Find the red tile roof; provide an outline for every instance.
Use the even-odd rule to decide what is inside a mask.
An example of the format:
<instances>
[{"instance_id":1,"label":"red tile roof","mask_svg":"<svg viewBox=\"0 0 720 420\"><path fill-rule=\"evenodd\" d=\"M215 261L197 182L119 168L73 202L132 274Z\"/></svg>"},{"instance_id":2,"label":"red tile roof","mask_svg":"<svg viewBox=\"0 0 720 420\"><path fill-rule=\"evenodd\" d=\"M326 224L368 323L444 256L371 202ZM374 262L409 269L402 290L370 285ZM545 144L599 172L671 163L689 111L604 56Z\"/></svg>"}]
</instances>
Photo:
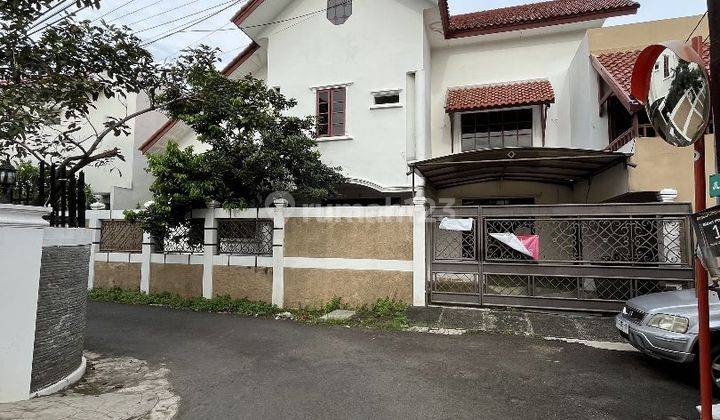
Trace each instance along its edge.
<instances>
[{"instance_id":1,"label":"red tile roof","mask_svg":"<svg viewBox=\"0 0 720 420\"><path fill-rule=\"evenodd\" d=\"M448 20L449 27L446 32L450 37L469 36L479 34L525 29L560 24L599 19L620 15L635 13L641 5L631 0L553 0L539 3L535 3L450 16ZM445 6L441 0L440 9L441 13L447 13L447 9L443 10Z\"/></svg>"},{"instance_id":2,"label":"red tile roof","mask_svg":"<svg viewBox=\"0 0 720 420\"><path fill-rule=\"evenodd\" d=\"M532 80L524 81L450 89L447 96L446 109L447 113L477 110L504 108L518 106L554 103L555 97L552 86L548 80Z\"/></svg>"},{"instance_id":3,"label":"red tile roof","mask_svg":"<svg viewBox=\"0 0 720 420\"><path fill-rule=\"evenodd\" d=\"M631 81L634 66L642 50L635 50L633 51L623 51L606 53L595 56L598 61L619 88L629 96L631 91Z\"/></svg>"},{"instance_id":4,"label":"red tile roof","mask_svg":"<svg viewBox=\"0 0 720 420\"><path fill-rule=\"evenodd\" d=\"M631 87L632 75L635 64L642 50L633 50L629 51L621 51L602 53L593 56L602 67L598 70L611 87L621 90L626 100L630 103L636 102L631 94ZM709 45L705 42L701 51L701 56L706 63L709 71L710 55Z\"/></svg>"}]
</instances>

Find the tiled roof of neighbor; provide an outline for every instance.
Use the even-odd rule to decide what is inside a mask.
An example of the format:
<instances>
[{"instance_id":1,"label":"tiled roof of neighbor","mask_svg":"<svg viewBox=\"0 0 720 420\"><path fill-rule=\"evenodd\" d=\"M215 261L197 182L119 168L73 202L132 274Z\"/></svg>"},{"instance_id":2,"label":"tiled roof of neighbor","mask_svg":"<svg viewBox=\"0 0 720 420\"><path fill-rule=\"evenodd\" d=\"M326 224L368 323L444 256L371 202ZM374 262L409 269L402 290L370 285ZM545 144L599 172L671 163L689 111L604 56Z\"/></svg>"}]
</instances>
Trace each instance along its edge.
<instances>
[{"instance_id":1,"label":"tiled roof of neighbor","mask_svg":"<svg viewBox=\"0 0 720 420\"><path fill-rule=\"evenodd\" d=\"M447 113L475 110L493 109L517 106L553 103L555 99L553 88L549 81L544 80L534 80L513 82L498 84L475 86L450 89L447 96L446 109Z\"/></svg>"},{"instance_id":2,"label":"tiled roof of neighbor","mask_svg":"<svg viewBox=\"0 0 720 420\"><path fill-rule=\"evenodd\" d=\"M616 84L628 95L630 95L631 89L631 81L634 66L642 50L635 50L633 51L623 51L600 54L596 56L598 61L605 69L610 76L615 80Z\"/></svg>"},{"instance_id":3,"label":"tiled roof of neighbor","mask_svg":"<svg viewBox=\"0 0 720 420\"><path fill-rule=\"evenodd\" d=\"M633 50L631 51L621 51L602 53L595 55L596 58L605 70L608 75L614 80L616 85L621 88L629 98L631 94L631 84L633 69L637 60L642 50ZM710 55L709 45L705 43L700 53L709 71Z\"/></svg>"},{"instance_id":4,"label":"tiled roof of neighbor","mask_svg":"<svg viewBox=\"0 0 720 420\"><path fill-rule=\"evenodd\" d=\"M580 21L584 18L591 19L599 15L613 14L627 12L634 12L640 5L634 1L630 0L554 0L543 2L457 15L449 17L449 26L450 32L465 31L491 31L509 27L542 24L551 24L557 21L564 21L569 20Z\"/></svg>"}]
</instances>

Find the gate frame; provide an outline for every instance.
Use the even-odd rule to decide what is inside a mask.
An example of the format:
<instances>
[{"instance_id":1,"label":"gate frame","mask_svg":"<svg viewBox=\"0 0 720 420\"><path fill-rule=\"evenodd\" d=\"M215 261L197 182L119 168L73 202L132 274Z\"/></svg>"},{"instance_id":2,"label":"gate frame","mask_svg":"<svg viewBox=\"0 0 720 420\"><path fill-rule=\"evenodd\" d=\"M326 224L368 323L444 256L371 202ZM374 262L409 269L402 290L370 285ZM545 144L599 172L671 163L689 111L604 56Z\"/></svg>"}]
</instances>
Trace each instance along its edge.
<instances>
[{"instance_id":1,"label":"gate frame","mask_svg":"<svg viewBox=\"0 0 720 420\"><path fill-rule=\"evenodd\" d=\"M624 302L617 300L581 299L579 287L577 298L489 295L485 293L486 275L527 275L531 281L533 276L577 278L580 283L583 277L612 279L633 281L631 288L635 291L638 280L672 281L688 284L694 280L694 262L690 225L686 223L680 233L681 254L690 263L664 267L659 262L650 266L633 266L631 262L624 262L600 264L586 261L570 262L540 262L532 264L508 261L486 261L486 221L495 218L530 218L537 217L586 218L590 217L600 219L623 217L630 219L653 217L687 219L692 211L688 203L640 203L636 204L570 204L548 205L478 206L458 206L430 207L427 217L426 230L426 254L427 258L426 301L427 305L464 305L486 307L493 306L593 312L614 312L622 308ZM443 217L462 217L475 219L475 260L437 260L435 225ZM437 273L460 274L472 274L476 276L477 294L463 293L440 293L432 291ZM445 295L447 299L436 299Z\"/></svg>"}]
</instances>

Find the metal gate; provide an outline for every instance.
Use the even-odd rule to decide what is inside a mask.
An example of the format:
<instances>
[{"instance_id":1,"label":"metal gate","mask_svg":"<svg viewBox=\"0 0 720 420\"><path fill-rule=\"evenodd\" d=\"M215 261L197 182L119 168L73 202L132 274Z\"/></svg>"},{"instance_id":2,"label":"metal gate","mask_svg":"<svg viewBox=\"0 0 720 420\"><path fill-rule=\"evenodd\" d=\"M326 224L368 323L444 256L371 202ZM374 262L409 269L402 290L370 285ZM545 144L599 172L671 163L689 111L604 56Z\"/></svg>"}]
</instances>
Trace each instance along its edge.
<instances>
[{"instance_id":1,"label":"metal gate","mask_svg":"<svg viewBox=\"0 0 720 420\"><path fill-rule=\"evenodd\" d=\"M432 304L517 307L606 312L619 310L625 301L635 296L667 290L695 287L689 219L690 206L686 204L603 204L599 205L554 205L471 207L431 207L427 225L428 251L427 300ZM536 259L514 250L495 238L494 234L509 234L531 236L539 242L539 254ZM472 219L472 231L441 230L440 223L445 218Z\"/></svg>"}]
</instances>

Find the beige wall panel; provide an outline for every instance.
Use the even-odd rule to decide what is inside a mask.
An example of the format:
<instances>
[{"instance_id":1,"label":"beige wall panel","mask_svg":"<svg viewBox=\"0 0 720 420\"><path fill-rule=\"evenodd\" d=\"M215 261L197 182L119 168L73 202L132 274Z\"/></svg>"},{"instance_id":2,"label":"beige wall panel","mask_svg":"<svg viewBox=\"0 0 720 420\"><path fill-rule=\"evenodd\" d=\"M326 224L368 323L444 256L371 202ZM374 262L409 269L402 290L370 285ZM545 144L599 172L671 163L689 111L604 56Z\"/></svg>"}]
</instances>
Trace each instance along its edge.
<instances>
[{"instance_id":1,"label":"beige wall panel","mask_svg":"<svg viewBox=\"0 0 720 420\"><path fill-rule=\"evenodd\" d=\"M515 181L493 181L438 190L435 195L440 201L439 205L445 205L445 199L456 199L454 205L461 205L461 199L490 199L513 198L534 198L536 204L574 203L574 198L572 189L564 186L533 182Z\"/></svg>"},{"instance_id":2,"label":"beige wall panel","mask_svg":"<svg viewBox=\"0 0 720 420\"><path fill-rule=\"evenodd\" d=\"M629 169L629 185L630 191L659 191L666 188L676 189L679 195L676 201L694 203L694 162L693 158L694 152L693 147L680 148L669 145L659 138L641 138L636 143L635 154L630 161L637 166ZM715 173L714 140L712 134L705 137L706 149L706 177ZM708 206L715 202L708 196Z\"/></svg>"},{"instance_id":3,"label":"beige wall panel","mask_svg":"<svg viewBox=\"0 0 720 420\"><path fill-rule=\"evenodd\" d=\"M284 270L285 292L285 306L292 308L304 306L317 306L328 302L335 297L341 297L344 302L354 307L366 304L373 304L377 299L388 297L410 304L412 303L412 288L413 274L409 272L378 271L335 270L313 269L298 269L290 268Z\"/></svg>"},{"instance_id":4,"label":"beige wall panel","mask_svg":"<svg viewBox=\"0 0 720 420\"><path fill-rule=\"evenodd\" d=\"M680 39L685 40L698 23L701 16L691 16L655 21L606 27L588 30L591 52L596 53L600 51L622 50L641 49L650 44L662 42L672 39ZM709 28L706 16L695 32L696 35L705 38L709 33Z\"/></svg>"},{"instance_id":5,"label":"beige wall panel","mask_svg":"<svg viewBox=\"0 0 720 420\"><path fill-rule=\"evenodd\" d=\"M202 296L202 285L203 265L174 264L161 264L151 263L150 280L150 293L157 293L170 292L185 297L195 297Z\"/></svg>"},{"instance_id":6,"label":"beige wall panel","mask_svg":"<svg viewBox=\"0 0 720 420\"><path fill-rule=\"evenodd\" d=\"M95 262L94 271L93 287L105 289L118 288L126 290L139 290L141 278L141 264L137 263L117 263Z\"/></svg>"},{"instance_id":7,"label":"beige wall panel","mask_svg":"<svg viewBox=\"0 0 720 420\"><path fill-rule=\"evenodd\" d=\"M378 218L316 219L290 218L286 220L285 229L285 248L284 252L286 257L333 258L397 260L413 260L413 225L411 217L396 217L394 218Z\"/></svg>"},{"instance_id":8,"label":"beige wall panel","mask_svg":"<svg viewBox=\"0 0 720 420\"><path fill-rule=\"evenodd\" d=\"M272 297L273 270L269 268L240 267L234 266L214 266L213 271L213 292L214 296L229 296L235 299L239 299L246 298L252 301L258 301L272 303Z\"/></svg>"}]
</instances>

